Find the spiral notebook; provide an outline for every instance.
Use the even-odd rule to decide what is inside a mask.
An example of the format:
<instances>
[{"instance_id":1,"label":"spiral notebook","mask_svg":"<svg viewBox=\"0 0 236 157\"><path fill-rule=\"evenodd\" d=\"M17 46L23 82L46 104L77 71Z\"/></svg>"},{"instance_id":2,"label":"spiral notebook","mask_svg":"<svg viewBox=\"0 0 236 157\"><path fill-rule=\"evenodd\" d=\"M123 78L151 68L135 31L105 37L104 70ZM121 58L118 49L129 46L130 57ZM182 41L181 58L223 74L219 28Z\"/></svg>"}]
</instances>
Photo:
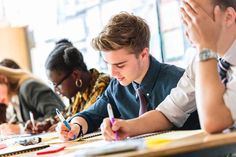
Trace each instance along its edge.
<instances>
[{"instance_id":1,"label":"spiral notebook","mask_svg":"<svg viewBox=\"0 0 236 157\"><path fill-rule=\"evenodd\" d=\"M76 140L84 140L94 137L102 135L101 131L97 131L95 132L91 132L93 133L86 134L82 137Z\"/></svg>"},{"instance_id":2,"label":"spiral notebook","mask_svg":"<svg viewBox=\"0 0 236 157\"><path fill-rule=\"evenodd\" d=\"M11 143L8 147L0 150L0 157L4 157L9 156L16 155L29 152L36 151L45 148L49 147L51 144L60 143L65 143L59 139L57 134L55 133L46 133L44 134L34 135L33 137L41 137L44 142L45 143L41 143L33 145L23 146L18 144L12 145L13 142L9 142ZM75 140L73 141L86 140L93 137L100 136L101 134L101 132L99 131L95 132L92 133L88 134L87 134L82 137ZM20 136L16 136L9 138L5 138L1 140L2 142L7 141L18 140L22 138L26 138L30 135L25 136L24 135ZM30 136L32 137L32 135Z\"/></svg>"},{"instance_id":3,"label":"spiral notebook","mask_svg":"<svg viewBox=\"0 0 236 157\"><path fill-rule=\"evenodd\" d=\"M23 146L21 145L11 146L4 149L0 150L0 155L1 157L5 157L9 156L16 155L29 152L36 151L50 146L47 144L35 144L37 145L33 145Z\"/></svg>"},{"instance_id":4,"label":"spiral notebook","mask_svg":"<svg viewBox=\"0 0 236 157\"><path fill-rule=\"evenodd\" d=\"M28 134L16 135L1 137L0 139L0 143L5 144L6 146L6 147L0 150L0 157L2 157L16 155L29 152L35 151L51 146L43 141L45 141L58 137L55 133L42 133L44 134L32 135ZM36 143L34 143L34 139L38 139L39 137L41 140ZM29 144L25 144L25 147L24 144L25 142ZM42 140L42 143L41 141ZM39 142L41 143L38 143Z\"/></svg>"},{"instance_id":5,"label":"spiral notebook","mask_svg":"<svg viewBox=\"0 0 236 157\"><path fill-rule=\"evenodd\" d=\"M77 138L78 139L67 141L69 142L82 141L86 141L94 137L100 136L101 135L101 131L98 131L90 133L84 135L84 136ZM61 140L57 137L57 138L46 141L45 140L46 143L51 145L52 144L60 144L65 142Z\"/></svg>"}]
</instances>

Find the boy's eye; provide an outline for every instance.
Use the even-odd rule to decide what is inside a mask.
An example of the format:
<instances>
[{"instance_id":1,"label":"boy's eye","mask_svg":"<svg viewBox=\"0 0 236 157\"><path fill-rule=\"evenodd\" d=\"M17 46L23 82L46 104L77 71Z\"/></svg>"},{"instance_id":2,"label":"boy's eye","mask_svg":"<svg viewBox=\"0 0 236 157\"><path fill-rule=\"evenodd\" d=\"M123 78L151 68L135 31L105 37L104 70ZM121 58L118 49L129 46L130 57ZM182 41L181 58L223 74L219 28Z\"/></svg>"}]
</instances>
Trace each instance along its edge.
<instances>
[{"instance_id":1,"label":"boy's eye","mask_svg":"<svg viewBox=\"0 0 236 157\"><path fill-rule=\"evenodd\" d=\"M125 66L123 65L117 65L118 68L123 68Z\"/></svg>"}]
</instances>

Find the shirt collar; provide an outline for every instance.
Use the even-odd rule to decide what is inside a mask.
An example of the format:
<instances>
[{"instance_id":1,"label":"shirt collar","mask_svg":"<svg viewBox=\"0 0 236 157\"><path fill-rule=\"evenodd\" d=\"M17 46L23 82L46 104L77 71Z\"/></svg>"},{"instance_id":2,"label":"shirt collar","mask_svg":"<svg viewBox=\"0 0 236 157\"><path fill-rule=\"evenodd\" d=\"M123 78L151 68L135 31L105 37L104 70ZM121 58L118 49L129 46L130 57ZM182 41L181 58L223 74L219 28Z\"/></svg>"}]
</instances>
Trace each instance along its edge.
<instances>
[{"instance_id":1,"label":"shirt collar","mask_svg":"<svg viewBox=\"0 0 236 157\"><path fill-rule=\"evenodd\" d=\"M140 85L140 87L143 93L147 93L151 92L151 91L153 88L156 82L159 72L160 68L160 64L154 57L150 55L149 60L150 58L150 62L148 70L142 81Z\"/></svg>"},{"instance_id":2,"label":"shirt collar","mask_svg":"<svg viewBox=\"0 0 236 157\"><path fill-rule=\"evenodd\" d=\"M133 88L135 89L139 88L140 85L137 83L133 81L132 84Z\"/></svg>"},{"instance_id":3,"label":"shirt collar","mask_svg":"<svg viewBox=\"0 0 236 157\"><path fill-rule=\"evenodd\" d=\"M236 66L236 58L235 60L236 56L236 40L235 40L228 50L226 52L224 56L223 55L223 59L230 63L232 65Z\"/></svg>"}]
</instances>

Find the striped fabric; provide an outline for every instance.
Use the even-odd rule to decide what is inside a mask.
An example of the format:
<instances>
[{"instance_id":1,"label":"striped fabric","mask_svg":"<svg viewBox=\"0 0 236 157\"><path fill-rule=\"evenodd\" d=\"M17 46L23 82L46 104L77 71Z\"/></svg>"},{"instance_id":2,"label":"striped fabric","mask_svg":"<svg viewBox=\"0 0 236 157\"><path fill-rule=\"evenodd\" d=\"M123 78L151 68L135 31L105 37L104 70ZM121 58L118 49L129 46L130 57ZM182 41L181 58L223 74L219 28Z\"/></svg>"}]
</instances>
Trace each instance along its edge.
<instances>
[{"instance_id":1,"label":"striped fabric","mask_svg":"<svg viewBox=\"0 0 236 157\"><path fill-rule=\"evenodd\" d=\"M221 80L224 85L226 85L228 81L227 74L227 72L230 66L230 64L226 61L221 58L219 58L218 65L218 70Z\"/></svg>"}]
</instances>

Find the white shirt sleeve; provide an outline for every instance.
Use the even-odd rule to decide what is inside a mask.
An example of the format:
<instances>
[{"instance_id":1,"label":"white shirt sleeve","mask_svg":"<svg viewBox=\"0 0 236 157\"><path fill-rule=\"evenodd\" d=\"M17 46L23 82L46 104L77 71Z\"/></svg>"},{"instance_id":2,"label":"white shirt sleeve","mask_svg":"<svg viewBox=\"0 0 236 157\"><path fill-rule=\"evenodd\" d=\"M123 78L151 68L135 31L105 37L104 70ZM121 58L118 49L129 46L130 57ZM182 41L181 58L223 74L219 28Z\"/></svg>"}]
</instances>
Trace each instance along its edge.
<instances>
[{"instance_id":1,"label":"white shirt sleeve","mask_svg":"<svg viewBox=\"0 0 236 157\"><path fill-rule=\"evenodd\" d=\"M194 58L179 81L176 88L172 89L170 94L166 97L164 101L160 104L158 106L156 109L163 113L169 120L171 122L176 126L179 127L183 126L183 125L188 118L192 112L196 110L195 93L195 68L194 64L195 58Z\"/></svg>"},{"instance_id":2,"label":"white shirt sleeve","mask_svg":"<svg viewBox=\"0 0 236 157\"><path fill-rule=\"evenodd\" d=\"M223 57L224 60L228 61L231 65L227 73L228 81L228 83L226 85L226 89L223 97L225 104L229 109L231 113L231 115L234 121L234 125L236 125L236 61L235 59L236 55L235 51L236 47L236 39L234 42L227 51Z\"/></svg>"},{"instance_id":3,"label":"white shirt sleeve","mask_svg":"<svg viewBox=\"0 0 236 157\"><path fill-rule=\"evenodd\" d=\"M232 117L234 121L235 126L236 124L236 66L231 66L228 72L229 77L228 78L228 83L226 85L226 90L223 97L224 99L224 101L226 105L229 109L231 113Z\"/></svg>"}]
</instances>

